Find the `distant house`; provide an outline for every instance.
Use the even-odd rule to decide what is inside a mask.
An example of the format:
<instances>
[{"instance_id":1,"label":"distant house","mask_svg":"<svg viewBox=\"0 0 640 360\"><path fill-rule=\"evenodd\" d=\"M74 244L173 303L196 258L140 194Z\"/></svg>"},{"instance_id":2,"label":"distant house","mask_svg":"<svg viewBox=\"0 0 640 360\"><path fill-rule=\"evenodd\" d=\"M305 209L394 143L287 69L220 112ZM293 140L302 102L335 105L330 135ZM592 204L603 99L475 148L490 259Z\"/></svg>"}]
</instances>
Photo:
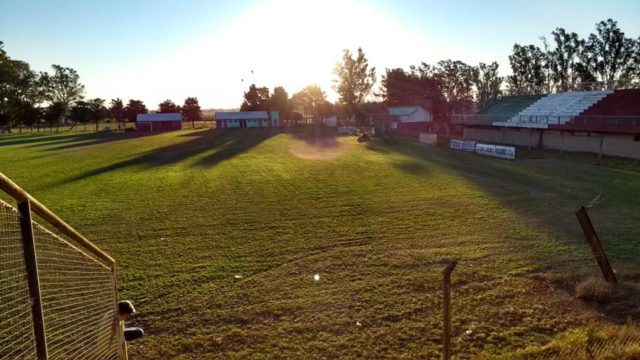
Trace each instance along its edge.
<instances>
[{"instance_id":1,"label":"distant house","mask_svg":"<svg viewBox=\"0 0 640 360\"><path fill-rule=\"evenodd\" d=\"M335 116L331 116L322 119L323 124L328 127L337 127L337 122L338 124L337 117Z\"/></svg>"},{"instance_id":2,"label":"distant house","mask_svg":"<svg viewBox=\"0 0 640 360\"><path fill-rule=\"evenodd\" d=\"M266 111L249 111L245 112L215 112L216 128L220 129L229 128L263 128L280 127L279 111L274 111L268 112Z\"/></svg>"},{"instance_id":3,"label":"distant house","mask_svg":"<svg viewBox=\"0 0 640 360\"><path fill-rule=\"evenodd\" d=\"M425 109L420 106L413 106L411 107L391 107L387 109L387 113L382 115L373 116L373 120L375 123L376 133L380 134L391 133L396 133L406 135L416 134L422 131L428 131L432 120L432 115L430 111Z\"/></svg>"},{"instance_id":4,"label":"distant house","mask_svg":"<svg viewBox=\"0 0 640 360\"><path fill-rule=\"evenodd\" d=\"M153 113L149 114L138 114L136 120L136 125L135 123L136 130L149 131L159 131L180 130L182 127L182 115L179 113Z\"/></svg>"}]
</instances>

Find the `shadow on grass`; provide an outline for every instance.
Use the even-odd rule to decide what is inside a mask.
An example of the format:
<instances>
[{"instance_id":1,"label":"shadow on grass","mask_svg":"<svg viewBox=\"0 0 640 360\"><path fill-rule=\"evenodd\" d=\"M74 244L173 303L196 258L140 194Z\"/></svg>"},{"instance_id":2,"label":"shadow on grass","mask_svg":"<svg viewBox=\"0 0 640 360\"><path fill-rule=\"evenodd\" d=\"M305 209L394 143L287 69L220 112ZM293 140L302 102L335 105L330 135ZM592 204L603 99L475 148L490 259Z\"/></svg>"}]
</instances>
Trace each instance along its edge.
<instances>
[{"instance_id":1,"label":"shadow on grass","mask_svg":"<svg viewBox=\"0 0 640 360\"><path fill-rule=\"evenodd\" d=\"M640 237L638 223L640 211L640 174L586 163L577 155L576 160L551 158L536 159L531 157L514 161L482 157L478 155L439 148L425 148L419 145L391 139L375 141L366 145L370 150L380 152L393 152L407 156L409 160L399 161L397 167L406 172L420 175L423 168L438 168L468 181L490 195L495 200L517 214L525 222L533 224L544 232L551 230L564 236L563 244L567 245L563 251L554 253L542 252L548 257L542 258L530 252L529 245L521 245L514 241L513 248L528 254L545 266L550 266L566 278L584 275L597 269L591 261L591 254L578 224L574 213L580 205L587 204L598 194L603 194L605 201L592 210L592 218L605 248L613 264L630 265L640 257L640 248L633 240ZM640 319L640 296L633 295L634 301L597 308L609 321L620 322L621 316Z\"/></svg>"},{"instance_id":2,"label":"shadow on grass","mask_svg":"<svg viewBox=\"0 0 640 360\"><path fill-rule=\"evenodd\" d=\"M86 134L82 137L67 139L41 144L30 145L32 147L36 147L57 145L46 150L53 151L78 148L103 144L118 141L148 136L156 135L160 133L141 132L135 131L137 132L115 133L106 132Z\"/></svg>"},{"instance_id":3,"label":"shadow on grass","mask_svg":"<svg viewBox=\"0 0 640 360\"><path fill-rule=\"evenodd\" d=\"M46 145L57 142L64 141L76 141L89 134L84 134L76 133L72 134L62 135L58 133L43 133L35 135L22 135L0 136L0 146L19 145L23 145L34 144L31 146L38 144Z\"/></svg>"},{"instance_id":4,"label":"shadow on grass","mask_svg":"<svg viewBox=\"0 0 640 360\"><path fill-rule=\"evenodd\" d=\"M195 165L211 167L242 153L256 146L271 137L279 133L279 129L242 129L212 130L208 129L179 136L188 137L189 140L155 149L141 154L133 158L89 171L65 181L70 182L82 180L116 170L133 166L158 167L174 164L206 152L213 151L213 153L198 161Z\"/></svg>"}]
</instances>

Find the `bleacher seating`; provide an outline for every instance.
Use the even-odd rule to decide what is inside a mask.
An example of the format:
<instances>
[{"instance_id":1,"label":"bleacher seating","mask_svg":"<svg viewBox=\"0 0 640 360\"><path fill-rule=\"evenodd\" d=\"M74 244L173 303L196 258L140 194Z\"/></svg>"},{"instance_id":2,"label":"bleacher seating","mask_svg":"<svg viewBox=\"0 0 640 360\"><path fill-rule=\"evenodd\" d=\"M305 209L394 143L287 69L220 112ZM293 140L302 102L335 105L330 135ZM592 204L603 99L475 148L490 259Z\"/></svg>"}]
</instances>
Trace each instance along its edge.
<instances>
[{"instance_id":1,"label":"bleacher seating","mask_svg":"<svg viewBox=\"0 0 640 360\"><path fill-rule=\"evenodd\" d=\"M478 125L484 126L491 125L496 121L506 121L525 108L540 99L542 95L532 95L528 96L505 96L494 102L490 105L475 114L454 115L452 122L457 124Z\"/></svg>"},{"instance_id":2,"label":"bleacher seating","mask_svg":"<svg viewBox=\"0 0 640 360\"><path fill-rule=\"evenodd\" d=\"M496 115L500 116L511 117L515 115L540 99L543 95L532 95L530 96L505 96L503 97L492 105L481 111L477 114L484 115Z\"/></svg>"},{"instance_id":3,"label":"bleacher seating","mask_svg":"<svg viewBox=\"0 0 640 360\"><path fill-rule=\"evenodd\" d=\"M526 127L537 128L546 128L551 124L566 124L592 106L609 95L612 91L592 91L588 92L574 92L550 94L539 99L506 121L496 121L492 124L498 126Z\"/></svg>"},{"instance_id":4,"label":"bleacher seating","mask_svg":"<svg viewBox=\"0 0 640 360\"><path fill-rule=\"evenodd\" d=\"M581 113L580 116L572 118L570 122L564 124L550 125L549 128L559 130L582 131L610 133L631 133L636 134L640 133L640 89L627 89L623 90L617 90Z\"/></svg>"},{"instance_id":5,"label":"bleacher seating","mask_svg":"<svg viewBox=\"0 0 640 360\"><path fill-rule=\"evenodd\" d=\"M640 89L626 89L624 90L617 90L579 115L583 116L640 116Z\"/></svg>"}]
</instances>

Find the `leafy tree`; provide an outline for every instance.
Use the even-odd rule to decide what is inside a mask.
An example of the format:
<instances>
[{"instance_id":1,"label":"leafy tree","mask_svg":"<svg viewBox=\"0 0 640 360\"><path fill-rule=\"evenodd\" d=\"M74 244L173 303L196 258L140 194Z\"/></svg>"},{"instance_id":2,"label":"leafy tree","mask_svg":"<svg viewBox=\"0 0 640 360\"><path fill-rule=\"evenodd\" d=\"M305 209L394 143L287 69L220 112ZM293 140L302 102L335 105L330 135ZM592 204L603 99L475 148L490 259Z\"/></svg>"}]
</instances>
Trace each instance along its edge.
<instances>
[{"instance_id":1,"label":"leafy tree","mask_svg":"<svg viewBox=\"0 0 640 360\"><path fill-rule=\"evenodd\" d=\"M342 62L335 65L334 74L338 77L334 82L334 90L338 93L340 103L343 104L348 116L352 117L356 114L357 106L363 103L365 99L370 93L374 83L376 82L376 74L375 67L369 68L368 61L362 49L358 48L356 57L347 49L343 50Z\"/></svg>"},{"instance_id":2,"label":"leafy tree","mask_svg":"<svg viewBox=\"0 0 640 360\"><path fill-rule=\"evenodd\" d=\"M182 115L184 121L192 121L192 127L195 127L195 121L199 121L202 120L202 116L201 109L199 105L197 97L189 97L185 99L184 104L181 109Z\"/></svg>"},{"instance_id":3,"label":"leafy tree","mask_svg":"<svg viewBox=\"0 0 640 360\"><path fill-rule=\"evenodd\" d=\"M476 74L474 68L461 61L444 60L439 62L435 70L435 74L438 78L440 82L440 88L450 107L458 111L469 111L473 103L473 87Z\"/></svg>"},{"instance_id":4,"label":"leafy tree","mask_svg":"<svg viewBox=\"0 0 640 360\"><path fill-rule=\"evenodd\" d=\"M288 94L284 88L280 86L275 87L269 101L270 105L270 110L279 111L282 117L286 119L289 119L290 106Z\"/></svg>"},{"instance_id":5,"label":"leafy tree","mask_svg":"<svg viewBox=\"0 0 640 360\"><path fill-rule=\"evenodd\" d=\"M257 88L255 84L251 84L249 90L244 93L244 100L240 107L241 111L266 111L270 110L270 98L269 89L266 87L258 87Z\"/></svg>"},{"instance_id":6,"label":"leafy tree","mask_svg":"<svg viewBox=\"0 0 640 360\"><path fill-rule=\"evenodd\" d=\"M168 99L159 104L159 109L158 113L179 113L181 108L172 101Z\"/></svg>"},{"instance_id":7,"label":"leafy tree","mask_svg":"<svg viewBox=\"0 0 640 360\"><path fill-rule=\"evenodd\" d=\"M513 53L509 57L512 70L512 75L507 77L507 81L510 94L517 95L540 94L544 92L547 79L544 71L545 67L546 56L540 48L534 45L522 46L516 43L513 48Z\"/></svg>"},{"instance_id":8,"label":"leafy tree","mask_svg":"<svg viewBox=\"0 0 640 360\"><path fill-rule=\"evenodd\" d=\"M575 88L578 77L576 71L576 65L579 60L579 55L581 51L582 44L576 32L568 33L562 28L557 28L552 33L556 48L550 51L547 62L550 72L550 79L559 91L568 91Z\"/></svg>"},{"instance_id":9,"label":"leafy tree","mask_svg":"<svg viewBox=\"0 0 640 360\"><path fill-rule=\"evenodd\" d=\"M65 104L58 102L53 102L46 107L43 114L43 120L51 127L54 125L58 125L66 113L68 109Z\"/></svg>"},{"instance_id":10,"label":"leafy tree","mask_svg":"<svg viewBox=\"0 0 640 360\"><path fill-rule=\"evenodd\" d=\"M31 101L15 99L8 105L7 116L7 122L4 124L0 124L0 126L14 127L23 125L27 126L31 126L35 123L40 120L41 114L40 109L34 106Z\"/></svg>"},{"instance_id":11,"label":"leafy tree","mask_svg":"<svg viewBox=\"0 0 640 360\"><path fill-rule=\"evenodd\" d=\"M128 103L124 109L124 117L130 122L135 122L138 114L147 114L148 112L147 108L141 100L130 99Z\"/></svg>"},{"instance_id":12,"label":"leafy tree","mask_svg":"<svg viewBox=\"0 0 640 360\"><path fill-rule=\"evenodd\" d=\"M108 108L109 115L114 121L118 122L118 127L120 130L122 122L125 118L125 111L123 103L121 99L119 98L115 98L117 99L112 99L110 103L109 110Z\"/></svg>"},{"instance_id":13,"label":"leafy tree","mask_svg":"<svg viewBox=\"0 0 640 360\"><path fill-rule=\"evenodd\" d=\"M423 62L419 67L411 66L408 72L401 68L391 69L386 69L386 73L382 76L381 85L381 95L385 103L389 106L414 105L424 105L430 102L432 111L435 112L444 107L445 100L440 89L441 85L440 79L436 75L434 67Z\"/></svg>"},{"instance_id":14,"label":"leafy tree","mask_svg":"<svg viewBox=\"0 0 640 360\"><path fill-rule=\"evenodd\" d=\"M97 133L99 130L99 122L108 116L108 111L104 104L106 100L98 98L95 98L88 101L90 112L90 118L95 124Z\"/></svg>"},{"instance_id":15,"label":"leafy tree","mask_svg":"<svg viewBox=\"0 0 640 360\"><path fill-rule=\"evenodd\" d=\"M41 94L37 74L31 70L29 64L23 61L11 59L3 48L3 44L0 40L0 126L12 126L31 121L24 117L25 111L30 112L41 100L39 96Z\"/></svg>"},{"instance_id":16,"label":"leafy tree","mask_svg":"<svg viewBox=\"0 0 640 360\"><path fill-rule=\"evenodd\" d=\"M486 64L481 62L474 71L474 77L473 81L476 89L477 100L479 103L483 103L500 92L501 86L504 79L498 75L498 68L499 66L497 62L493 62L490 64Z\"/></svg>"},{"instance_id":17,"label":"leafy tree","mask_svg":"<svg viewBox=\"0 0 640 360\"><path fill-rule=\"evenodd\" d=\"M596 34L591 34L587 41L587 46L591 56L590 60L595 66L595 72L598 78L602 81L610 88L615 88L618 82L631 80L637 72L636 64L633 58L637 56L637 44L635 40L625 37L625 33L617 26L617 22L609 18L608 20L599 22L596 26Z\"/></svg>"},{"instance_id":18,"label":"leafy tree","mask_svg":"<svg viewBox=\"0 0 640 360\"><path fill-rule=\"evenodd\" d=\"M78 123L85 124L89 123L92 119L92 110L91 105L88 101L79 100L81 101L76 101L74 105L70 108L69 113L69 118L74 124Z\"/></svg>"},{"instance_id":19,"label":"leafy tree","mask_svg":"<svg viewBox=\"0 0 640 360\"><path fill-rule=\"evenodd\" d=\"M68 109L75 102L84 99L84 85L79 82L79 76L76 70L58 65L53 64L52 67L54 71L53 75L49 75L48 73L41 73L40 77L43 85L46 90L45 95L46 100L62 104Z\"/></svg>"},{"instance_id":20,"label":"leafy tree","mask_svg":"<svg viewBox=\"0 0 640 360\"><path fill-rule=\"evenodd\" d=\"M299 92L293 95L291 100L292 108L297 112L303 115L303 117L312 119L316 122L320 120L322 116L330 115L333 109L330 103L326 99L326 95L318 85L313 84L306 87Z\"/></svg>"}]
</instances>

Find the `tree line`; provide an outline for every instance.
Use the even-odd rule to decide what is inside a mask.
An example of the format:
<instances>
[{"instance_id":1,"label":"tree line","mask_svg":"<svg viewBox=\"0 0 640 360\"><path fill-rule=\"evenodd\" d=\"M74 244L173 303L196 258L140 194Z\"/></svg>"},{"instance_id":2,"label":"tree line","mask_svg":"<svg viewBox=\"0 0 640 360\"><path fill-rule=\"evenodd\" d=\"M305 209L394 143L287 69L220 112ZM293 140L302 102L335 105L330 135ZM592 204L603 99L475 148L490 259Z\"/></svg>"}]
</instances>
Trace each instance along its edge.
<instances>
[{"instance_id":1,"label":"tree line","mask_svg":"<svg viewBox=\"0 0 640 360\"><path fill-rule=\"evenodd\" d=\"M309 86L289 99L285 90L278 86L271 95L268 88L252 85L246 94L241 109L246 110L279 110L293 118L305 117L310 113L313 118L338 113L355 120L365 121L371 112L380 112L385 106L422 105L430 108L437 118L442 119L454 112L470 112L477 105L481 106L499 95L529 95L578 90L596 90L640 87L640 39L628 38L613 19L596 23L595 31L585 39L560 27L551 32L552 38L551 44L545 37L540 37L543 46L514 44L509 60L512 75L500 76L498 62L482 63L471 65L459 60L446 59L432 65L423 62L417 66L411 66L407 69L399 68L385 69L377 91L371 91L376 81L376 69L370 66L362 49L358 49L356 55L345 49L342 58L333 71L336 76L333 88L340 97L335 105L327 102L323 92L315 85Z\"/></svg>"},{"instance_id":2,"label":"tree line","mask_svg":"<svg viewBox=\"0 0 640 360\"><path fill-rule=\"evenodd\" d=\"M27 62L9 57L4 48L4 43L0 40L0 129L6 128L42 126L53 128L69 122L73 125L80 124L95 123L98 130L98 123L107 119L117 122L119 127L126 121L132 122L136 120L137 114L145 114L149 111L142 100L131 99L125 105L120 98L112 99L107 105L105 100L100 98L85 99L85 89L76 70L58 65L52 65L52 73L34 71ZM196 97L188 97L182 106L177 106L169 99L158 105L158 113L181 112L185 121L200 121L203 117Z\"/></svg>"},{"instance_id":3,"label":"tree line","mask_svg":"<svg viewBox=\"0 0 640 360\"><path fill-rule=\"evenodd\" d=\"M279 110L283 118L295 121L316 121L329 115L340 114L353 121L366 121L370 114L383 111L385 106L422 105L431 109L437 119L445 119L453 112L468 112L502 94L511 95L524 95L577 90L611 89L640 86L640 39L628 38L613 19L596 23L595 31L585 39L560 27L551 32L551 42L545 37L539 37L542 46L514 44L509 60L512 75L500 76L498 62L470 65L462 61L449 59L440 61L434 65L423 62L407 69L400 68L384 69L377 91L372 91L377 79L376 68L370 66L363 50L359 48L356 53L344 49L341 59L335 66L333 89L340 98L335 104L327 100L326 93L315 83L290 96L282 86L271 89L252 84L244 94L241 110ZM149 113L143 101L132 99L125 105L120 98L112 99L108 105L100 98L84 99L84 85L80 83L78 72L71 68L53 64L51 73L33 71L27 62L10 58L4 49L4 45L0 40L0 128L40 125L57 126L67 120L74 124L96 122L111 118L119 124L125 121L135 121L137 114ZM180 112L187 121L201 121L201 111L196 97L188 97L180 107L169 99L158 105L158 112Z\"/></svg>"}]
</instances>

